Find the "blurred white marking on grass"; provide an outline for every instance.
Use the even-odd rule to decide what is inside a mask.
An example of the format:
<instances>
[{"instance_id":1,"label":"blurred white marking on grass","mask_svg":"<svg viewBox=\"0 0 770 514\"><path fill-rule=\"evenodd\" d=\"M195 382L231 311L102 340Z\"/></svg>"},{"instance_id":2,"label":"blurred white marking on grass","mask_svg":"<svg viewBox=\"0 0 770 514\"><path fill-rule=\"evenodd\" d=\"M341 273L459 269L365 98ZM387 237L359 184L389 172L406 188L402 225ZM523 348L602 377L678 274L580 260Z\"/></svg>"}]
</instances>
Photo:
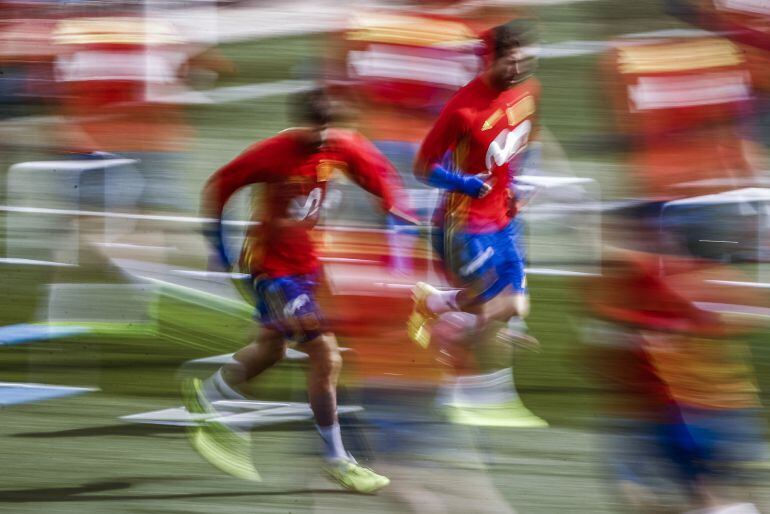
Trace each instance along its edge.
<instances>
[{"instance_id":1,"label":"blurred white marking on grass","mask_svg":"<svg viewBox=\"0 0 770 514\"><path fill-rule=\"evenodd\" d=\"M214 421L245 428L254 428L260 426L290 422L312 420L313 414L308 404L292 402L281 402L253 401L246 400L242 401L219 401L214 404L220 410L213 414L191 414L183 407L164 409L123 416L119 419L134 423L185 426L194 426L209 421ZM361 406L338 406L338 413L345 414L363 411Z\"/></svg>"},{"instance_id":2,"label":"blurred white marking on grass","mask_svg":"<svg viewBox=\"0 0 770 514\"><path fill-rule=\"evenodd\" d=\"M20 258L9 258L5 257L0 259L0 264L24 265L37 266L64 267L75 267L76 265L67 263L63 263L51 261L39 260Z\"/></svg>"},{"instance_id":3,"label":"blurred white marking on grass","mask_svg":"<svg viewBox=\"0 0 770 514\"><path fill-rule=\"evenodd\" d=\"M732 315L747 318L751 318L770 319L770 308L747 305L742 305L713 302L694 302L699 309L725 315Z\"/></svg>"},{"instance_id":4,"label":"blurred white marking on grass","mask_svg":"<svg viewBox=\"0 0 770 514\"><path fill-rule=\"evenodd\" d=\"M173 269L170 273L185 276L190 276L204 278L218 278L241 279L249 278L251 276L245 273L225 272L179 269Z\"/></svg>"},{"instance_id":5,"label":"blurred white marking on grass","mask_svg":"<svg viewBox=\"0 0 770 514\"><path fill-rule=\"evenodd\" d=\"M126 243L104 242L96 242L95 245L101 247L108 248L131 249L145 250L162 251L174 251L178 249L176 247L166 246L149 245L135 244Z\"/></svg>"},{"instance_id":6,"label":"blurred white marking on grass","mask_svg":"<svg viewBox=\"0 0 770 514\"><path fill-rule=\"evenodd\" d=\"M61 386L44 384L28 383L0 382L0 408L9 406L62 398L100 390L98 388L86 387Z\"/></svg>"},{"instance_id":7,"label":"blurred white marking on grass","mask_svg":"<svg viewBox=\"0 0 770 514\"><path fill-rule=\"evenodd\" d=\"M213 221L213 220L196 217L186 216L152 215L126 213L116 212L94 211L71 209L62 209L18 206L0 205L0 211L5 212L11 212L35 214L53 214L79 216L87 216L154 221L168 221L188 223L199 223Z\"/></svg>"},{"instance_id":8,"label":"blurred white marking on grass","mask_svg":"<svg viewBox=\"0 0 770 514\"><path fill-rule=\"evenodd\" d=\"M770 288L770 283L758 282L731 281L723 280L707 280L708 283L716 284L721 285L726 285L743 287L760 288Z\"/></svg>"}]
</instances>

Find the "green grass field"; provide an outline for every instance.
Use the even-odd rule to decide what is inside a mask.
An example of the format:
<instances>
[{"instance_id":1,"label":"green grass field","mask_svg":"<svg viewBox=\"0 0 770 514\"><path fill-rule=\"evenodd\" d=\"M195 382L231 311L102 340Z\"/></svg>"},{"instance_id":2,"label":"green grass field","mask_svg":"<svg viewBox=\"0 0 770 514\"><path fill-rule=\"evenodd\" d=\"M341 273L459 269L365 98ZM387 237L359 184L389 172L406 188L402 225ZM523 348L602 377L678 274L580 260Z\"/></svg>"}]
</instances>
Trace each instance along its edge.
<instances>
[{"instance_id":1,"label":"green grass field","mask_svg":"<svg viewBox=\"0 0 770 514\"><path fill-rule=\"evenodd\" d=\"M396 453L378 452L374 466L389 473L394 481L388 492L372 498L345 493L319 476L317 438L310 423L275 426L254 432L254 458L266 481L258 485L220 475L192 451L181 428L128 424L120 416L179 405L177 372L188 360L237 350L254 327L248 320L165 296L159 302L159 337L85 337L0 348L0 381L99 387L99 391L71 398L0 409L0 451L6 472L0 487L0 512L73 514L364 513L441 512L439 503L470 514L498 500L525 514L598 513L625 512L610 485L605 469L607 438L600 429L601 407L610 395L593 382L588 363L583 361L578 332L581 304L574 279L532 276L530 283L533 305L529 328L542 342L542 353L522 355L515 366L518 386L527 405L553 425L547 430L468 430L442 425L424 412L428 396L405 404L391 417L419 416L407 438L415 443ZM599 181L607 197L623 191L624 178L607 173L593 163L613 163L618 158L597 145L584 145L585 140L610 130L609 115L596 74L596 55L545 60L538 71L544 86L543 121L578 168ZM190 212L197 210L197 193L206 176L244 147L287 126L284 95L255 100L192 108L187 113L198 134L193 147L184 157ZM539 8L545 42L603 39L625 33L681 27L663 15L653 0L630 2L600 0ZM226 86L288 79L320 53L320 35L272 39L227 45L221 51L236 64L240 72L217 85ZM0 265L0 325L32 320L42 301L40 286L62 277L37 268ZM296 365L284 364L261 378L255 388L262 399L302 399L302 376ZM770 355L765 334L758 334L750 341L764 402L770 403ZM46 156L38 148L0 148L2 170L10 163ZM377 433L354 418L347 437L365 435L377 449ZM203 254L174 255L175 264L203 266ZM77 280L97 282L102 270L87 269ZM194 239L191 228L179 238ZM765 489L758 494L770 502Z\"/></svg>"}]
</instances>

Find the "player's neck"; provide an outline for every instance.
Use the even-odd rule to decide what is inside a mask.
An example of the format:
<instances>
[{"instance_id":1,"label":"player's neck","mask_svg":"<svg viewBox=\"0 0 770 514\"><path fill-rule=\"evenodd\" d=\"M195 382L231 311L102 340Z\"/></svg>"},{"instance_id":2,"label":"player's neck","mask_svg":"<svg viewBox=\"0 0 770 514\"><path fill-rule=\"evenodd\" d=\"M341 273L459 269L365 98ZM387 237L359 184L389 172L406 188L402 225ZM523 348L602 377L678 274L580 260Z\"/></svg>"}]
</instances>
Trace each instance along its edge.
<instances>
[{"instance_id":1,"label":"player's neck","mask_svg":"<svg viewBox=\"0 0 770 514\"><path fill-rule=\"evenodd\" d=\"M299 127L298 134L298 138L301 145L310 153L314 153L320 150L325 145L328 135L328 128L306 127Z\"/></svg>"},{"instance_id":2,"label":"player's neck","mask_svg":"<svg viewBox=\"0 0 770 514\"><path fill-rule=\"evenodd\" d=\"M482 83L491 90L497 93L501 93L509 89L508 85L504 85L499 83L499 81L495 80L493 75L489 71L485 71L487 72L482 73L481 78Z\"/></svg>"}]
</instances>

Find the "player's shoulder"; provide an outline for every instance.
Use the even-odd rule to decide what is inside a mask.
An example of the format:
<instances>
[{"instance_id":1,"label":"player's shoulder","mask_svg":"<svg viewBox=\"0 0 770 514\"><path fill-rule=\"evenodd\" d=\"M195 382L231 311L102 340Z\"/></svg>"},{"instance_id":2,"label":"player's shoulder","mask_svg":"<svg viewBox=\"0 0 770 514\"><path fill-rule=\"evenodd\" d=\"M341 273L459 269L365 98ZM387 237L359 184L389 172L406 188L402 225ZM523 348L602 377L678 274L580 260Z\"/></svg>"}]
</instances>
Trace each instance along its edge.
<instances>
[{"instance_id":1,"label":"player's shoulder","mask_svg":"<svg viewBox=\"0 0 770 514\"><path fill-rule=\"evenodd\" d=\"M443 111L454 115L461 114L478 103L481 95L483 95L485 87L481 77L477 76L454 93L445 104Z\"/></svg>"},{"instance_id":2,"label":"player's shoulder","mask_svg":"<svg viewBox=\"0 0 770 514\"><path fill-rule=\"evenodd\" d=\"M298 127L292 127L283 130L254 144L253 146L258 147L274 149L289 148L293 146L299 139L299 134L302 129Z\"/></svg>"},{"instance_id":3,"label":"player's shoulder","mask_svg":"<svg viewBox=\"0 0 770 514\"><path fill-rule=\"evenodd\" d=\"M541 87L539 81L532 77L501 93L500 98L501 99L507 102L514 102L518 103L525 100L531 104L533 109L539 104L541 93Z\"/></svg>"},{"instance_id":4,"label":"player's shoulder","mask_svg":"<svg viewBox=\"0 0 770 514\"><path fill-rule=\"evenodd\" d=\"M484 84L480 75L472 79L468 83L461 87L451 96L447 102L447 105L462 106L466 104L468 100L478 95L480 89Z\"/></svg>"},{"instance_id":5,"label":"player's shoulder","mask_svg":"<svg viewBox=\"0 0 770 514\"><path fill-rule=\"evenodd\" d=\"M340 150L357 150L369 148L372 144L368 139L359 132L353 129L335 127L327 129L326 134L326 144L331 147Z\"/></svg>"},{"instance_id":6,"label":"player's shoulder","mask_svg":"<svg viewBox=\"0 0 770 514\"><path fill-rule=\"evenodd\" d=\"M528 78L524 81L522 85L527 89L529 93L537 99L539 99L541 95L542 87L541 82L535 77L533 76Z\"/></svg>"},{"instance_id":7,"label":"player's shoulder","mask_svg":"<svg viewBox=\"0 0 770 514\"><path fill-rule=\"evenodd\" d=\"M289 127L280 131L274 135L264 140L278 143L291 142L295 141L299 138L302 131L307 129L300 127Z\"/></svg>"}]
</instances>

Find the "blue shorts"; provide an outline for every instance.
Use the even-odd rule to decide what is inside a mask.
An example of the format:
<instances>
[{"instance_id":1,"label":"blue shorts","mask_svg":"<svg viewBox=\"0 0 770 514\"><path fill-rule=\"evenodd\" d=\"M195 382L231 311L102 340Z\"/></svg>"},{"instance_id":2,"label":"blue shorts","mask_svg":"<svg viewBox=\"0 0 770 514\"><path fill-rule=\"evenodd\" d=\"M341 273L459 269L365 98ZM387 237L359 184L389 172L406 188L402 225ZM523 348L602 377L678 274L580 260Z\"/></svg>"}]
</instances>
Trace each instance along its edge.
<instances>
[{"instance_id":1,"label":"blue shorts","mask_svg":"<svg viewBox=\"0 0 770 514\"><path fill-rule=\"evenodd\" d=\"M691 480L703 474L714 475L724 468L724 464L746 463L766 460L768 456L764 443L765 437L765 428L760 409L745 409L717 410L682 407L677 414L678 418L658 426L657 437L662 448L684 478Z\"/></svg>"},{"instance_id":2,"label":"blue shorts","mask_svg":"<svg viewBox=\"0 0 770 514\"><path fill-rule=\"evenodd\" d=\"M255 278L253 283L256 300L256 317L265 327L282 333L285 338L300 343L310 341L318 337L327 330L326 323L315 298L315 292L318 285L318 277L314 274L308 274L272 278L261 276Z\"/></svg>"},{"instance_id":3,"label":"blue shorts","mask_svg":"<svg viewBox=\"0 0 770 514\"><path fill-rule=\"evenodd\" d=\"M475 234L461 231L441 232L434 239L434 247L444 261L445 269L453 285L467 290L480 304L490 300L507 288L518 294L527 293L524 255L520 232L522 227L516 220L512 220L506 227L496 232Z\"/></svg>"}]
</instances>

